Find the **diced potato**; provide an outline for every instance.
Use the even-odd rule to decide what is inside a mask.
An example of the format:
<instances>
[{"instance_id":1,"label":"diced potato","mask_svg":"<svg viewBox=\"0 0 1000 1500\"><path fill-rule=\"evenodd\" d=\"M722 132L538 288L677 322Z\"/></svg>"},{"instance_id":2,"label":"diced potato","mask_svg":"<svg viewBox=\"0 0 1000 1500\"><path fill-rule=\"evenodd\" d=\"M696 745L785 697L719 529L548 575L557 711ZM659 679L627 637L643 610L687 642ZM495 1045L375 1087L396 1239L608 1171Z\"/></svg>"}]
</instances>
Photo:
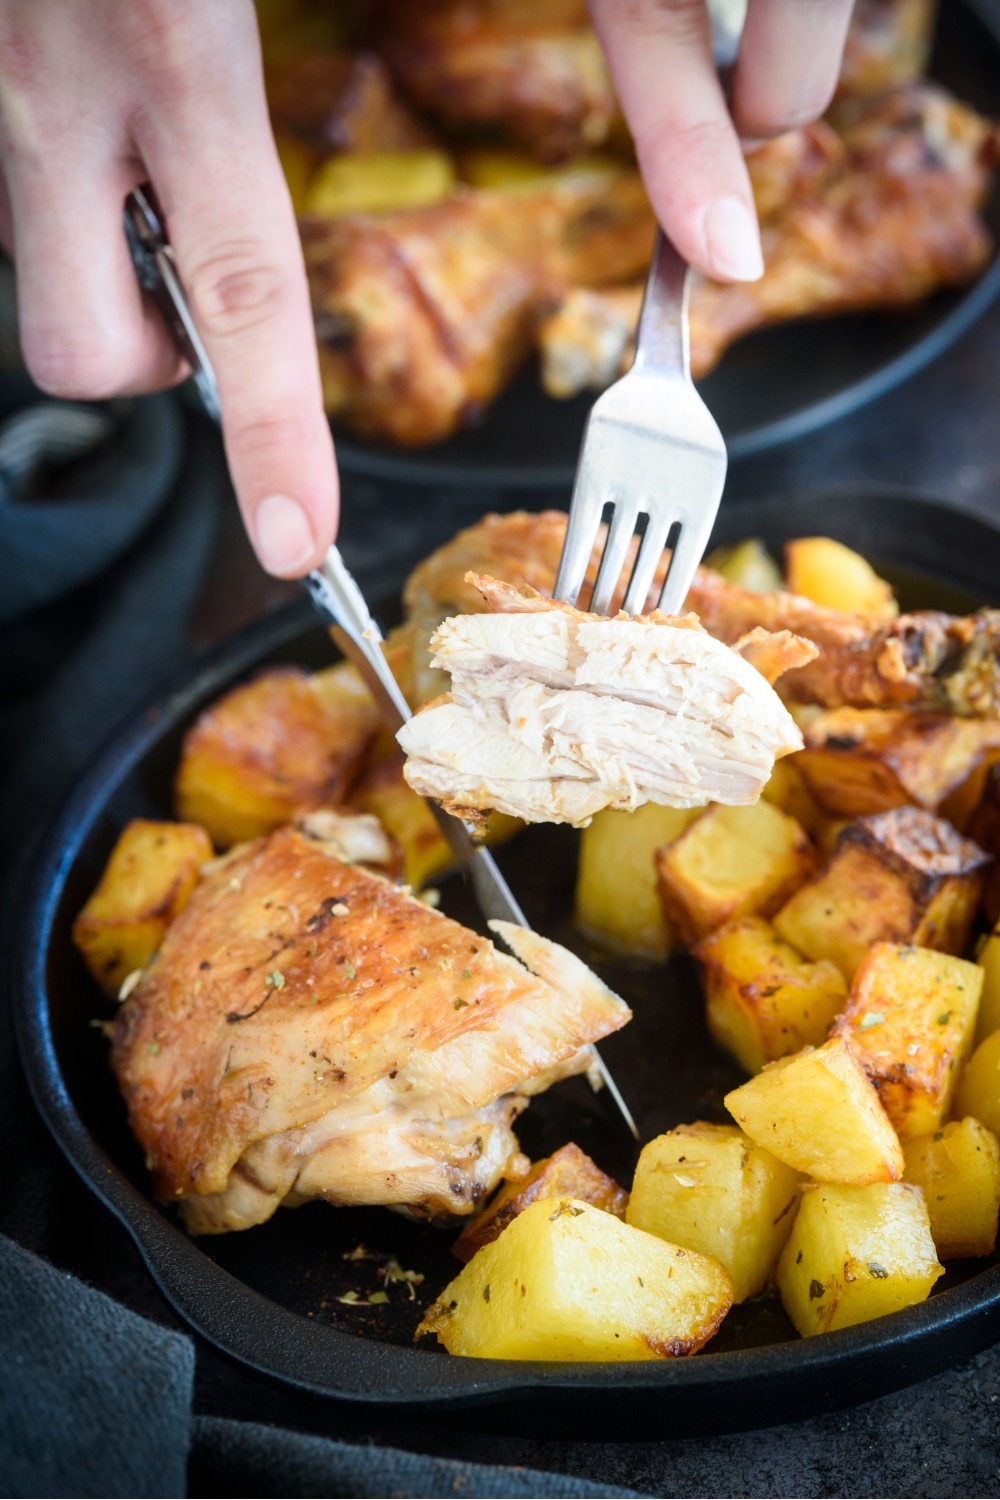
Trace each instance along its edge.
<instances>
[{"instance_id":1,"label":"diced potato","mask_svg":"<svg viewBox=\"0 0 1000 1500\"><path fill-rule=\"evenodd\" d=\"M990 852L994 852L996 840L982 837L984 831L978 816L987 801L995 805L996 811L986 812L989 825L999 821L1000 806L1000 768L992 775L1000 760L1000 747L992 746L987 748L978 764L966 780L951 793L940 806L939 812L960 831L966 833ZM962 721L990 725L997 721ZM988 797L988 789L992 786L992 793Z\"/></svg>"},{"instance_id":2,"label":"diced potato","mask_svg":"<svg viewBox=\"0 0 1000 1500\"><path fill-rule=\"evenodd\" d=\"M789 541L785 547L786 589L826 607L875 618L894 618L899 612L890 585L876 574L868 562L852 549L828 537L811 537Z\"/></svg>"},{"instance_id":3,"label":"diced potato","mask_svg":"<svg viewBox=\"0 0 1000 1500\"><path fill-rule=\"evenodd\" d=\"M754 593L763 594L779 591L783 587L780 567L759 538L748 538L734 545L715 548L705 559L705 565L719 573L731 583Z\"/></svg>"},{"instance_id":4,"label":"diced potato","mask_svg":"<svg viewBox=\"0 0 1000 1500\"><path fill-rule=\"evenodd\" d=\"M976 1046L995 1031L1000 1030L1000 932L993 931L985 937L976 951L976 961L983 971L983 984L974 1040Z\"/></svg>"},{"instance_id":5,"label":"diced potato","mask_svg":"<svg viewBox=\"0 0 1000 1500\"><path fill-rule=\"evenodd\" d=\"M808 1336L860 1324L925 1300L943 1270L937 1259L921 1189L906 1183L874 1184L867 1186L821 1185L806 1188L790 1235L778 1263L775 1278L787 1316L801 1335Z\"/></svg>"},{"instance_id":6,"label":"diced potato","mask_svg":"<svg viewBox=\"0 0 1000 1500\"><path fill-rule=\"evenodd\" d=\"M1000 1137L1000 1031L995 1031L977 1046L960 1076L953 1102L953 1113L956 1118L972 1117L978 1120L995 1135Z\"/></svg>"},{"instance_id":7,"label":"diced potato","mask_svg":"<svg viewBox=\"0 0 1000 1500\"><path fill-rule=\"evenodd\" d=\"M590 1205L569 1197L537 1201L512 1220L499 1237L476 1254L428 1311L416 1333L434 1333L452 1355L519 1360L622 1362L674 1357L696 1352L717 1330L732 1302L732 1283L726 1270L713 1260L649 1235Z\"/></svg>"},{"instance_id":8,"label":"diced potato","mask_svg":"<svg viewBox=\"0 0 1000 1500\"><path fill-rule=\"evenodd\" d=\"M447 153L433 148L333 156L321 163L311 178L305 200L304 213L325 219L349 213L375 213L420 208L444 201L452 193L455 183L454 163Z\"/></svg>"},{"instance_id":9,"label":"diced potato","mask_svg":"<svg viewBox=\"0 0 1000 1500\"><path fill-rule=\"evenodd\" d=\"M863 958L876 942L912 943L950 953L960 953L967 943L989 859L977 845L961 837L946 822L921 809L906 806L852 822L841 833L827 869L793 895L773 918L778 934L811 960L828 959L837 965L850 984Z\"/></svg>"},{"instance_id":10,"label":"diced potato","mask_svg":"<svg viewBox=\"0 0 1000 1500\"><path fill-rule=\"evenodd\" d=\"M847 1040L865 1068L901 1141L935 1131L947 1116L959 1073L971 1050L984 973L976 964L925 948L882 943L875 946L857 971L847 1007L833 1029Z\"/></svg>"},{"instance_id":11,"label":"diced potato","mask_svg":"<svg viewBox=\"0 0 1000 1500\"><path fill-rule=\"evenodd\" d=\"M838 708L822 713L804 729L805 748L794 761L817 801L831 816L846 818L870 815L909 803L935 812L953 792L967 782L988 752L1000 746L1000 721L964 719L946 715L897 710Z\"/></svg>"},{"instance_id":12,"label":"diced potato","mask_svg":"<svg viewBox=\"0 0 1000 1500\"><path fill-rule=\"evenodd\" d=\"M824 860L829 861L834 855L840 835L849 825L852 820L844 819L824 818L816 829L811 832L819 852Z\"/></svg>"},{"instance_id":13,"label":"diced potato","mask_svg":"<svg viewBox=\"0 0 1000 1500\"><path fill-rule=\"evenodd\" d=\"M903 1174L903 1157L899 1140L862 1065L842 1037L835 1037L817 1049L808 1049L769 1065L760 1074L726 1096L724 1105L744 1132L783 1162L818 1181L857 1184L897 1181Z\"/></svg>"},{"instance_id":14,"label":"diced potato","mask_svg":"<svg viewBox=\"0 0 1000 1500\"><path fill-rule=\"evenodd\" d=\"M905 1167L904 1180L922 1188L937 1256L943 1261L990 1255L995 1247L1000 1209L1000 1147L994 1134L972 1117L948 1123L942 1129L904 1143Z\"/></svg>"},{"instance_id":15,"label":"diced potato","mask_svg":"<svg viewBox=\"0 0 1000 1500\"><path fill-rule=\"evenodd\" d=\"M770 923L759 917L745 917L716 930L692 950L702 969L708 1027L717 1042L728 1049L749 1073L757 1073L767 1063L800 1050L804 1045L819 1045L825 1040L830 1026L847 1001L847 986L838 968L827 961L812 963L779 938Z\"/></svg>"},{"instance_id":16,"label":"diced potato","mask_svg":"<svg viewBox=\"0 0 1000 1500\"><path fill-rule=\"evenodd\" d=\"M817 832L828 820L807 786L798 765L799 753L779 759L774 765L772 773L761 794L763 799L773 804L792 817L815 839Z\"/></svg>"},{"instance_id":17,"label":"diced potato","mask_svg":"<svg viewBox=\"0 0 1000 1500\"><path fill-rule=\"evenodd\" d=\"M765 1288L792 1223L800 1192L797 1173L734 1127L700 1122L689 1126L680 1126L645 1145L637 1165L626 1217L628 1224L718 1260L731 1275L736 1303L756 1295Z\"/></svg>"},{"instance_id":18,"label":"diced potato","mask_svg":"<svg viewBox=\"0 0 1000 1500\"><path fill-rule=\"evenodd\" d=\"M73 939L94 979L106 994L116 996L128 975L144 967L160 946L170 924L186 903L205 863L213 857L212 844L203 828L187 824L136 819L127 824L116 843L96 888L74 922Z\"/></svg>"},{"instance_id":19,"label":"diced potato","mask_svg":"<svg viewBox=\"0 0 1000 1500\"><path fill-rule=\"evenodd\" d=\"M175 811L185 821L202 824L218 848L262 836L290 820L298 812L342 801L348 786L377 730L378 716L374 703L352 669L342 665L311 677L296 667L273 669L229 692L203 712L185 738L175 784Z\"/></svg>"},{"instance_id":20,"label":"diced potato","mask_svg":"<svg viewBox=\"0 0 1000 1500\"><path fill-rule=\"evenodd\" d=\"M728 920L748 914L770 915L810 876L816 864L815 850L799 823L768 801L745 806L712 806L669 846L657 852L656 861L660 897L667 920L675 925L683 941L691 945Z\"/></svg>"},{"instance_id":21,"label":"diced potato","mask_svg":"<svg viewBox=\"0 0 1000 1500\"><path fill-rule=\"evenodd\" d=\"M597 813L581 835L575 906L575 923L587 936L613 950L662 961L668 956L675 936L666 920L659 897L655 859L656 850L676 839L698 815L698 810L670 808L647 802L632 812L607 809Z\"/></svg>"},{"instance_id":22,"label":"diced potato","mask_svg":"<svg viewBox=\"0 0 1000 1500\"><path fill-rule=\"evenodd\" d=\"M485 1245L495 1240L513 1219L533 1203L545 1199L565 1197L588 1203L623 1220L629 1195L572 1142L560 1148L551 1156L534 1163L525 1178L504 1184L483 1212L466 1226L452 1247L453 1254L466 1263Z\"/></svg>"}]
</instances>

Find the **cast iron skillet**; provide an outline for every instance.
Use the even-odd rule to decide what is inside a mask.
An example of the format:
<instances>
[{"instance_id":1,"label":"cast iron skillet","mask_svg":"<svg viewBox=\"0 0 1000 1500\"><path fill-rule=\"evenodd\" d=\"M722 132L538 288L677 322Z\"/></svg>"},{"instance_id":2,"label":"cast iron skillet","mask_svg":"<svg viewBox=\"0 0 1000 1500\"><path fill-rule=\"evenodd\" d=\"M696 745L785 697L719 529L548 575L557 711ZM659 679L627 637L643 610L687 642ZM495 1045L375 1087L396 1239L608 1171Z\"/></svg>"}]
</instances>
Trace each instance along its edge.
<instances>
[{"instance_id":1,"label":"cast iron skillet","mask_svg":"<svg viewBox=\"0 0 1000 1500\"><path fill-rule=\"evenodd\" d=\"M74 1167L130 1232L160 1288L187 1322L221 1351L272 1377L347 1400L435 1407L504 1402L502 1420L585 1436L723 1431L799 1417L866 1399L930 1375L1000 1338L1000 1264L956 1263L927 1303L863 1326L807 1340L795 1338L776 1300L767 1297L735 1309L706 1351L692 1359L617 1366L520 1364L452 1358L411 1338L422 1307L458 1271L445 1233L378 1210L333 1210L321 1204L279 1213L269 1224L246 1232L195 1241L149 1195L148 1180L107 1065L105 1042L88 1022L110 1011L86 975L70 941L71 921L93 886L122 823L134 815L165 816L181 735L203 704L264 663L289 660L315 666L329 660L330 644L303 608L265 620L226 644L187 682L149 708L114 739L61 811L24 891L16 996L18 1030L27 1072L39 1109ZM759 534L775 549L785 538L823 530L861 549L898 582L905 603L965 609L998 597L1000 529L912 494L847 491L785 502L722 507L718 540ZM602 1048L635 1113L644 1139L693 1117L723 1119L722 1096L742 1075L706 1036L697 984L685 958L664 967L600 963L601 971L632 1002L636 1019ZM634 1160L632 1142L603 1101L575 1079L536 1101L518 1128L525 1148L537 1157L571 1138L627 1183ZM579 946L569 923L576 834L566 829L526 830L500 856L531 921L542 931ZM376 1259L344 1259L358 1245L426 1275L414 1301L395 1283L387 1306L352 1308L336 1298L379 1288ZM444 905L466 921L476 919L459 880L444 883Z\"/></svg>"},{"instance_id":2,"label":"cast iron skillet","mask_svg":"<svg viewBox=\"0 0 1000 1500\"><path fill-rule=\"evenodd\" d=\"M731 459L758 453L828 424L892 389L938 356L984 313L1000 292L1000 258L995 258L972 288L939 294L912 309L818 320L801 320L753 334L735 344L699 387L723 432ZM563 402L546 397L532 368L492 405L479 425L425 451L414 452L363 442L346 434L338 438L338 460L345 470L377 477L437 484L571 488L584 424L594 393ZM1000 116L1000 0L952 0L942 6L930 75L986 115ZM1000 187L996 185L984 213L995 236L1000 240Z\"/></svg>"}]
</instances>

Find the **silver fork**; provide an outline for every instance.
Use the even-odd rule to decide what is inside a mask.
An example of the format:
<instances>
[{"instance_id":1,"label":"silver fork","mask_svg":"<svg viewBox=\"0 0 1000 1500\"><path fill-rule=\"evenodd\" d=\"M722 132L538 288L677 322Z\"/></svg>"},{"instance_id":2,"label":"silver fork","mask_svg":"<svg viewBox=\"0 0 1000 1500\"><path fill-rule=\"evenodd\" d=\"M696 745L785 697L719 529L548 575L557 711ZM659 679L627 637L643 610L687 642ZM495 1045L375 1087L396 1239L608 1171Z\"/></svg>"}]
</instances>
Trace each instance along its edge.
<instances>
[{"instance_id":1,"label":"silver fork","mask_svg":"<svg viewBox=\"0 0 1000 1500\"><path fill-rule=\"evenodd\" d=\"M191 369L203 405L213 420L220 421L221 412L214 370L197 332L160 215L150 189L139 187L127 196L124 219L126 236L140 284L160 311L178 348ZM358 669L394 732L411 717L411 711L392 673L382 649L382 637L360 589L335 545L331 545L321 566L303 581L317 611L331 627L337 645ZM482 916L526 928L530 925L489 851L473 842L468 826L429 800L429 805L459 865L468 875ZM596 1047L589 1044L590 1068L607 1088L633 1138L639 1139L638 1129L620 1091Z\"/></svg>"},{"instance_id":2,"label":"silver fork","mask_svg":"<svg viewBox=\"0 0 1000 1500\"><path fill-rule=\"evenodd\" d=\"M628 372L596 399L586 426L555 589L556 599L584 606L581 593L606 506L613 508L597 577L587 608L606 616L625 569L636 529L644 527L621 607L630 615L643 612L661 559L669 543L672 557L657 607L670 614L679 613L706 548L719 507L728 462L721 432L691 381L687 305L688 268L666 237L658 231L637 331L635 361Z\"/></svg>"}]
</instances>

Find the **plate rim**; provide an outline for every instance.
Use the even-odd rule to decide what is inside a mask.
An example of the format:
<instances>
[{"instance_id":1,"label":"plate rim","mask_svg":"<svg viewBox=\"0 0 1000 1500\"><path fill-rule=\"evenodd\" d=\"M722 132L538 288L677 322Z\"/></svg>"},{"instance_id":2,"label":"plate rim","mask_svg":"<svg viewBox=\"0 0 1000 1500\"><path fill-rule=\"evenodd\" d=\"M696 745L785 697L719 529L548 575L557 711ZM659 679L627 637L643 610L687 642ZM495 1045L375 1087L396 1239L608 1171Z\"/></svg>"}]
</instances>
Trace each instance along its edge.
<instances>
[{"instance_id":1,"label":"plate rim","mask_svg":"<svg viewBox=\"0 0 1000 1500\"><path fill-rule=\"evenodd\" d=\"M809 1397L792 1416L841 1407L902 1387L974 1354L1000 1338L1000 1263L923 1302L880 1320L814 1338L713 1353L711 1347L693 1359L616 1365L547 1364L450 1358L441 1352L381 1342L313 1321L270 1299L216 1263L134 1184L90 1134L73 1101L60 1067L51 1024L46 969L53 921L68 872L111 796L168 729L266 656L321 628L304 600L269 615L227 639L114 732L56 813L22 887L25 917L12 955L14 1015L17 1039L31 1093L44 1122L76 1172L130 1234L157 1286L185 1322L218 1349L259 1373L311 1392L351 1402L440 1410L490 1403L561 1402L613 1401L654 1404L660 1416L672 1413L685 1430L725 1431L790 1419L788 1411L772 1412L774 1398L791 1386ZM1000 523L903 487L872 486L866 492L929 508L1000 543ZM738 1392L741 1400L725 1418L704 1424L699 1403ZM731 516L780 515L781 497L732 505ZM848 1393L828 1389L846 1370ZM830 487L828 493L843 495L862 486Z\"/></svg>"}]
</instances>

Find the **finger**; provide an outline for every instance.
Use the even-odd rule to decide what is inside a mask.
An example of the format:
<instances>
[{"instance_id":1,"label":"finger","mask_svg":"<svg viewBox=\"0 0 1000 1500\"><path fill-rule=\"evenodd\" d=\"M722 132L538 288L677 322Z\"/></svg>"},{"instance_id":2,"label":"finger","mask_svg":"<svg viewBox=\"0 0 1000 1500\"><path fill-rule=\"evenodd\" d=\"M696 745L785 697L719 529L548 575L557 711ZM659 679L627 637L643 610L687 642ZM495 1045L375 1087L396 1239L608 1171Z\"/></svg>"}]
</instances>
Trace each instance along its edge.
<instances>
[{"instance_id":1,"label":"finger","mask_svg":"<svg viewBox=\"0 0 1000 1500\"><path fill-rule=\"evenodd\" d=\"M137 179L126 163L85 159L73 153L54 153L42 163L30 164L16 156L8 166L12 248L17 270L18 309L22 350L28 370L41 389L56 397L92 400L159 389L181 380L186 371L160 320L152 314L141 294L124 237L122 215L125 195Z\"/></svg>"},{"instance_id":2,"label":"finger","mask_svg":"<svg viewBox=\"0 0 1000 1500\"><path fill-rule=\"evenodd\" d=\"M231 50L226 74L198 93L197 108L181 94L175 105L150 114L141 147L167 218L170 236L197 323L218 380L224 437L233 481L250 536L263 566L279 577L299 576L319 564L337 529L338 489L331 434L323 409L316 344L301 248L289 197L272 138L264 98L255 33L226 36Z\"/></svg>"},{"instance_id":3,"label":"finger","mask_svg":"<svg viewBox=\"0 0 1000 1500\"><path fill-rule=\"evenodd\" d=\"M767 137L800 127L814 120L825 111L835 92L853 0L750 0L731 91L731 105L736 126L745 137Z\"/></svg>"},{"instance_id":4,"label":"finger","mask_svg":"<svg viewBox=\"0 0 1000 1500\"><path fill-rule=\"evenodd\" d=\"M706 274L720 280L756 280L763 270L759 233L748 174L713 61L710 28L703 0L590 0L591 10L634 141L643 178L659 222L684 258Z\"/></svg>"}]
</instances>

